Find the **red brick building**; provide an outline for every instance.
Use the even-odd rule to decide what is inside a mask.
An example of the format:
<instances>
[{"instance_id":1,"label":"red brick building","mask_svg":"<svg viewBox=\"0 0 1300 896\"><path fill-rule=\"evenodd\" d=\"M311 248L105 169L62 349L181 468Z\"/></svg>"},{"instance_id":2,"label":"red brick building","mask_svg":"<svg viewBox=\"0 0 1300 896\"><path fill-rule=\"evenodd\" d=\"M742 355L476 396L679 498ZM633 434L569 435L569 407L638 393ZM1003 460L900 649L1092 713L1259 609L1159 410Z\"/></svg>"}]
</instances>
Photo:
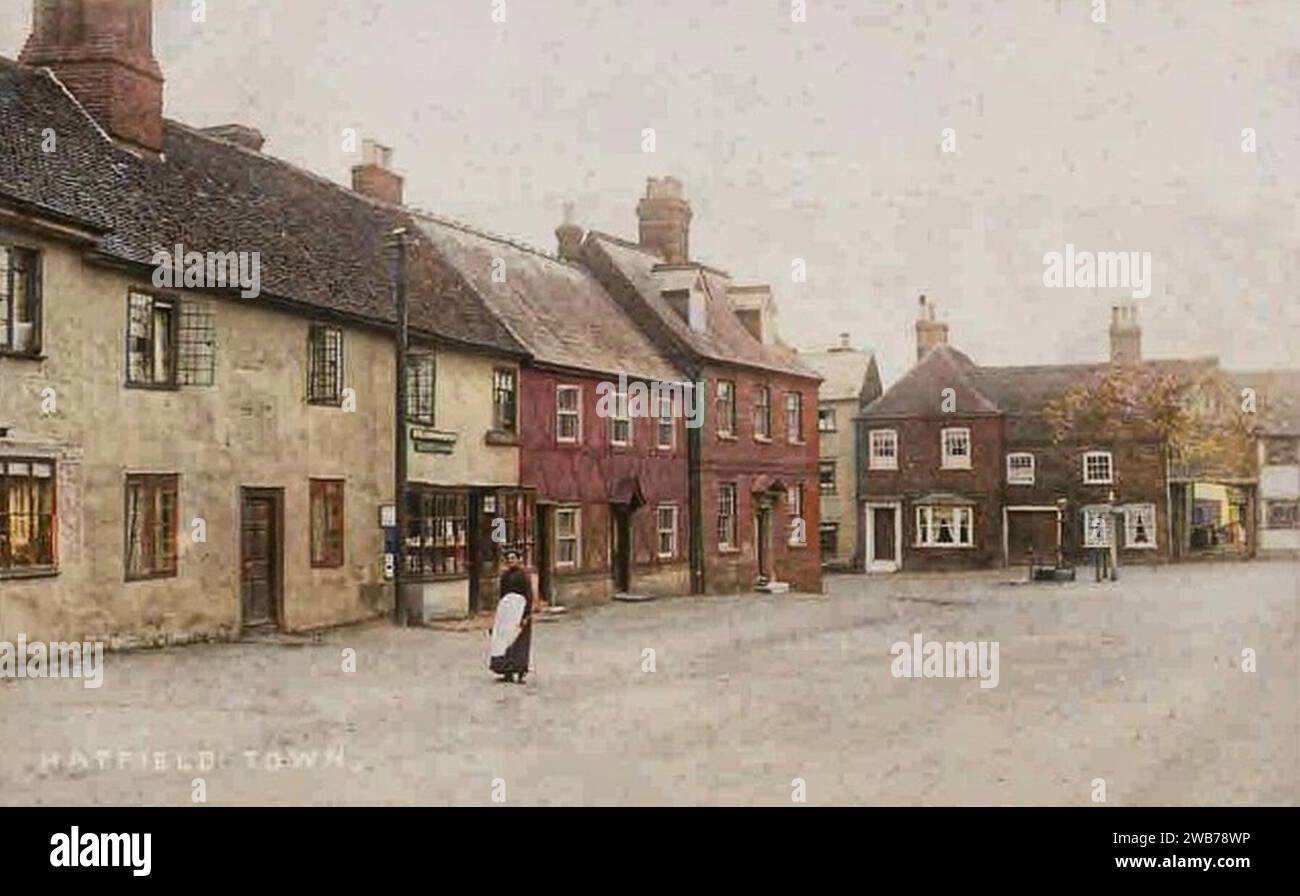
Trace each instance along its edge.
<instances>
[{"instance_id":1,"label":"red brick building","mask_svg":"<svg viewBox=\"0 0 1300 896\"><path fill-rule=\"evenodd\" d=\"M585 240L581 254L588 268L644 331L703 392L696 426L688 426L692 590L699 592L727 592L758 587L781 589L781 582L802 590L820 591L817 397L819 378L775 333L776 306L768 286L734 286L728 274L689 259L690 208L675 178L649 179L645 197L638 203L639 241L634 243L592 231Z\"/></svg>"},{"instance_id":2,"label":"red brick building","mask_svg":"<svg viewBox=\"0 0 1300 896\"><path fill-rule=\"evenodd\" d=\"M1218 364L1212 359L1142 361L1136 319L1127 308L1117 312L1110 363L1011 367L982 367L947 343L947 325L937 322L922 296L922 313L917 325L918 363L859 416L861 536L867 571L960 569L1022 563L1031 556L1054 560L1058 552L1077 561L1087 558L1088 549L1115 541L1121 563L1166 560L1176 555L1182 535L1170 513L1171 476L1169 446L1137 425L1057 440L1043 412L1049 404L1118 363L1174 376L1190 383L1214 376Z\"/></svg>"},{"instance_id":3,"label":"red brick building","mask_svg":"<svg viewBox=\"0 0 1300 896\"><path fill-rule=\"evenodd\" d=\"M626 384L681 383L686 377L644 334L583 266L571 260L582 235L569 224L559 227L560 258L456 224L423 216L421 226L444 260L457 270L532 356L518 373L520 485L535 497L534 541L530 559L537 570L539 592L555 603L570 606L601 602L620 592L654 595L681 594L690 590L687 437L682 419L639 414L635 401L621 408L600 396Z\"/></svg>"}]
</instances>

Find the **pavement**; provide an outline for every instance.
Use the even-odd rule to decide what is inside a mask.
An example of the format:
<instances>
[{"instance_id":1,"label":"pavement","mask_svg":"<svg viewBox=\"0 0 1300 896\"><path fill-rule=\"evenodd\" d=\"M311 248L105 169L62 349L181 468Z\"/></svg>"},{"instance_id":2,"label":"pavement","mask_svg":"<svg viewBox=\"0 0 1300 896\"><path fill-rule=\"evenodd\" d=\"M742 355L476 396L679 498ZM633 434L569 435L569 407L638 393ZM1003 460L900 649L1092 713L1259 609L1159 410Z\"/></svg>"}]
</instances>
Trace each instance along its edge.
<instances>
[{"instance_id":1,"label":"pavement","mask_svg":"<svg viewBox=\"0 0 1300 896\"><path fill-rule=\"evenodd\" d=\"M1234 562L1123 569L1118 583L1009 583L1007 573L827 577L826 593L692 597L614 604L548 618L533 635L533 672L523 686L500 683L486 670L486 634L479 625L407 629L376 623L326 631L315 637L213 644L107 654L102 688L86 689L76 680L0 680L0 805L354 804L561 805L877 805L1098 805L1195 805L1300 803L1300 660L1296 651L1300 566L1293 562ZM981 687L977 677L898 677L893 646L922 640L997 645L997 686Z\"/></svg>"}]
</instances>

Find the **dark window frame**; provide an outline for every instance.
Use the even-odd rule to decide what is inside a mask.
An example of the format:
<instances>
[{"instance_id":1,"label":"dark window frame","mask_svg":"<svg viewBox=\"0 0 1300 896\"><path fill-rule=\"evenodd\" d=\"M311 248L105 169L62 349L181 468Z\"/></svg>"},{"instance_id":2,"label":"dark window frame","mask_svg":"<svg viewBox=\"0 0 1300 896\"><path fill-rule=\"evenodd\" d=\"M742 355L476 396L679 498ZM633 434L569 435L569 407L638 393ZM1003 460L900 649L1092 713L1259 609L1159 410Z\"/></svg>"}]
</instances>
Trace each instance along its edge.
<instances>
[{"instance_id":1,"label":"dark window frame","mask_svg":"<svg viewBox=\"0 0 1300 896\"><path fill-rule=\"evenodd\" d=\"M21 244L4 242L0 244L0 252L7 255L3 281L0 285L0 304L3 308L4 329L0 334L0 355L18 358L40 358L42 353L43 333L43 254L37 249ZM26 295L22 297L25 314L24 320L32 325L30 344L24 349L15 348L18 299L14 294L14 258L20 259L25 263L26 281Z\"/></svg>"},{"instance_id":2,"label":"dark window frame","mask_svg":"<svg viewBox=\"0 0 1300 896\"><path fill-rule=\"evenodd\" d=\"M340 478L309 478L309 552L310 566L315 569L339 568L344 566L346 551L346 513L345 480ZM318 501L323 501L326 531L318 537L318 521L317 511ZM333 529L336 522L337 532Z\"/></svg>"},{"instance_id":3,"label":"dark window frame","mask_svg":"<svg viewBox=\"0 0 1300 896\"><path fill-rule=\"evenodd\" d=\"M731 440L737 438L737 397L736 384L735 380L719 379L716 384L715 411L717 418L715 429L716 434L719 438ZM725 390L728 396L722 395ZM725 422L726 428L722 428Z\"/></svg>"},{"instance_id":4,"label":"dark window frame","mask_svg":"<svg viewBox=\"0 0 1300 896\"><path fill-rule=\"evenodd\" d=\"M837 475L838 471L838 464L836 460L831 459L829 460L819 460L819 490L821 494L828 495L836 495L838 491ZM830 474L829 487L823 476L827 468L829 468Z\"/></svg>"},{"instance_id":5,"label":"dark window frame","mask_svg":"<svg viewBox=\"0 0 1300 896\"><path fill-rule=\"evenodd\" d=\"M415 581L432 581L467 578L473 571L469 562L469 496L465 490L429 487L413 487L408 490L408 528L403 554L407 574ZM410 543L411 537L417 538L417 546Z\"/></svg>"},{"instance_id":6,"label":"dark window frame","mask_svg":"<svg viewBox=\"0 0 1300 896\"><path fill-rule=\"evenodd\" d=\"M128 388L150 390L177 391L180 387L178 370L180 325L182 302L176 294L136 287L128 288L127 305L125 371L125 384ZM147 367L150 379L136 379L133 368L132 321L136 297L148 299L148 344ZM156 365L157 331L154 326L156 306L163 301L170 307L169 333L170 341L169 365L163 380L152 379Z\"/></svg>"},{"instance_id":7,"label":"dark window frame","mask_svg":"<svg viewBox=\"0 0 1300 896\"><path fill-rule=\"evenodd\" d=\"M23 578L57 574L59 561L58 526L59 522L58 503L58 464L55 458L24 456L0 456L0 578ZM31 465L41 465L50 467L50 476L39 478L49 480L49 500L50 510L47 515L38 509L33 513L24 515L33 517L38 537L41 527L41 518L48 516L49 563L35 563L17 566L12 563L12 513L8 506L9 488L8 479L17 478L17 474L11 477L8 471L8 464L26 464L30 468L23 478L34 482L39 480L31 471Z\"/></svg>"},{"instance_id":8,"label":"dark window frame","mask_svg":"<svg viewBox=\"0 0 1300 896\"><path fill-rule=\"evenodd\" d=\"M822 403L818 409L818 432L829 432L833 433L838 431L837 422L837 415L833 405Z\"/></svg>"},{"instance_id":9,"label":"dark window frame","mask_svg":"<svg viewBox=\"0 0 1300 896\"><path fill-rule=\"evenodd\" d=\"M436 401L437 367L436 355L432 352L422 351L413 351L408 356L406 397L408 422L426 426L434 426L436 419ZM427 371L423 369L427 364Z\"/></svg>"},{"instance_id":10,"label":"dark window frame","mask_svg":"<svg viewBox=\"0 0 1300 896\"><path fill-rule=\"evenodd\" d=\"M179 536L180 516L179 493L179 474L143 473L127 473L124 487L124 559L125 581L129 582L178 577L179 571ZM146 515L141 534L148 540L140 545L142 560L147 568L137 572L132 569L132 531L131 496L133 487L142 488L141 507ZM162 532L157 514L161 506L160 498L170 493L172 499L170 532ZM161 533L165 536L167 552L159 556L157 537Z\"/></svg>"},{"instance_id":11,"label":"dark window frame","mask_svg":"<svg viewBox=\"0 0 1300 896\"><path fill-rule=\"evenodd\" d=\"M306 399L308 404L323 406L341 407L343 401L345 370L345 335L342 326L328 323L311 323L308 329L307 344L307 370ZM337 334L337 351L334 358L329 357L330 351L327 336L332 333ZM333 383L325 381L330 377L329 366L332 360L333 366Z\"/></svg>"},{"instance_id":12,"label":"dark window frame","mask_svg":"<svg viewBox=\"0 0 1300 896\"><path fill-rule=\"evenodd\" d=\"M492 374L492 391L493 425L496 431L514 434L518 431L518 400L519 378L517 367L494 367ZM509 388L503 387L503 380L508 380Z\"/></svg>"}]
</instances>

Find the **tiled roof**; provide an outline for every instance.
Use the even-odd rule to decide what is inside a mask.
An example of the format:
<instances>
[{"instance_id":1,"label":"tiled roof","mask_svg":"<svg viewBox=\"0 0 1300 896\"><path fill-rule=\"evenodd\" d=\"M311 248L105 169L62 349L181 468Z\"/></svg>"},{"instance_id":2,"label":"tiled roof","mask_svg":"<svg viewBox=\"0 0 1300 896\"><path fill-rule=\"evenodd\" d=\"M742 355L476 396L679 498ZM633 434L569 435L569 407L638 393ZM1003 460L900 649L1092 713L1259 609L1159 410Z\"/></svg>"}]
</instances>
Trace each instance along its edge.
<instances>
[{"instance_id":1,"label":"tiled roof","mask_svg":"<svg viewBox=\"0 0 1300 896\"><path fill-rule=\"evenodd\" d=\"M663 355L586 269L536 250L471 229L463 225L421 214L418 218L422 230L438 251L472 286L537 361L553 365L668 382L682 381L686 376ZM493 278L494 264L500 259L503 277Z\"/></svg>"},{"instance_id":2,"label":"tiled roof","mask_svg":"<svg viewBox=\"0 0 1300 896\"><path fill-rule=\"evenodd\" d=\"M801 362L797 352L779 340L764 344L755 339L738 319L726 294L728 279L725 274L702 265L693 265L694 270L680 266L664 266L656 254L639 246L602 233L590 232L586 244L587 251L601 253L633 287L646 310L651 313L679 345L699 359L750 366L815 379L820 378L816 372ZM695 282L706 295L707 328L703 331L694 331L661 294L666 289L688 289Z\"/></svg>"},{"instance_id":3,"label":"tiled roof","mask_svg":"<svg viewBox=\"0 0 1300 896\"><path fill-rule=\"evenodd\" d=\"M872 353L854 348L836 348L831 350L799 352L801 361L822 376L823 381L819 389L819 400L826 401L858 400L868 393L872 385L868 380L875 359Z\"/></svg>"},{"instance_id":4,"label":"tiled roof","mask_svg":"<svg viewBox=\"0 0 1300 896\"><path fill-rule=\"evenodd\" d=\"M976 376L978 369L966 355L947 344L940 344L932 349L896 383L864 410L863 415L873 417L937 417L943 413L946 389L952 389L955 412L961 415L995 415L1002 411L981 389Z\"/></svg>"},{"instance_id":5,"label":"tiled roof","mask_svg":"<svg viewBox=\"0 0 1300 896\"><path fill-rule=\"evenodd\" d=\"M0 197L95 225L107 231L98 250L107 256L148 266L155 252L181 243L187 252L259 251L261 284L265 296L390 326L395 320L384 240L398 226L414 234L408 254L408 285L413 329L449 341L523 356L526 352L462 278L442 264L405 209L379 203L289 164L168 120L162 160L145 160L113 145L51 73L0 59ZM41 144L47 128L55 134L55 150L43 153Z\"/></svg>"}]
</instances>

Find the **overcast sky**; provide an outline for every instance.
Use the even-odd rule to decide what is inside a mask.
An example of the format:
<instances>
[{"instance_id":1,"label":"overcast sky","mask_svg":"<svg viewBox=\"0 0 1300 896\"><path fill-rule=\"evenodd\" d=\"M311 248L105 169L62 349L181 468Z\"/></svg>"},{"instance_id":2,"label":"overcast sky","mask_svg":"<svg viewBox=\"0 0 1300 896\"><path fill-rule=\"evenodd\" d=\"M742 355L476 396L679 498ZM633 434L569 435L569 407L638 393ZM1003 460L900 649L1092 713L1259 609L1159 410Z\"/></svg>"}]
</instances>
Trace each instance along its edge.
<instances>
[{"instance_id":1,"label":"overcast sky","mask_svg":"<svg viewBox=\"0 0 1300 896\"><path fill-rule=\"evenodd\" d=\"M1139 304L1148 356L1217 354L1228 367L1300 366L1300 9L1298 0L1110 0L1104 25L1091 22L1094 0L807 0L807 23L792 23L790 0L504 0L506 22L493 22L494 0L207 0L206 23L192 22L191 0L155 0L155 50L167 77L166 114L198 127L238 120L265 132L268 152L345 183L354 160L341 147L345 127L393 145L409 203L551 250L563 201L575 201L579 224L635 238L635 202L650 175L674 174L683 181L694 210L691 252L743 282L771 282L779 300L781 334L800 347L830 344L841 330L879 354L886 382L897 378L914 357L912 325L918 292L935 298L955 344L983 364L1089 361L1105 357L1110 307L1130 290L1044 288L1043 254L1064 248L1151 252L1154 289ZM28 0L2 0L0 51L16 56L31 22ZM1257 132L1258 152L1242 152L1242 128ZM956 152L941 152L942 129L955 129ZM807 260L807 282L791 282L796 257ZM644 128L655 129L656 152L642 152Z\"/></svg>"}]
</instances>

